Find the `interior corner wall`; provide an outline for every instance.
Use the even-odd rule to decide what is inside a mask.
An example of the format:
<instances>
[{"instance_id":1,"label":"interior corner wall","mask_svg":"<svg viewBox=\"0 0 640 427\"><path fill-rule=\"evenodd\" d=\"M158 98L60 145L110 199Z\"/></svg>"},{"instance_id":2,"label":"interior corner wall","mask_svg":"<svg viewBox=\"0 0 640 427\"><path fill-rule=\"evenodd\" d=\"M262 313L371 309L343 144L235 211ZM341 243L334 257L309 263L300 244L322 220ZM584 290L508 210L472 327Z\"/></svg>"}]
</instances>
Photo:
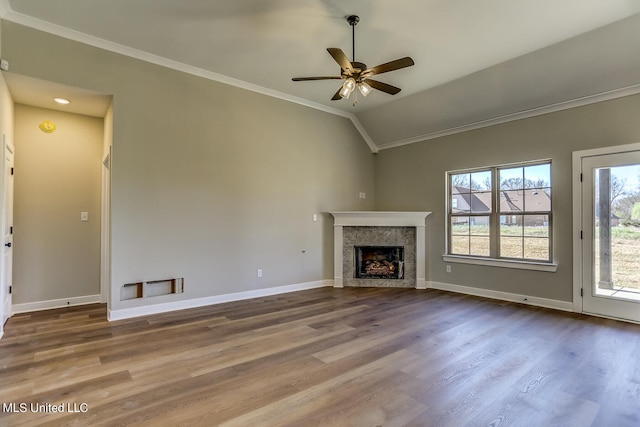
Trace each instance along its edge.
<instances>
[{"instance_id":1,"label":"interior corner wall","mask_svg":"<svg viewBox=\"0 0 640 427\"><path fill-rule=\"evenodd\" d=\"M13 136L14 128L13 124L14 120L14 102L3 75L0 71L0 135L4 133L10 142L13 140Z\"/></svg>"},{"instance_id":2,"label":"interior corner wall","mask_svg":"<svg viewBox=\"0 0 640 427\"><path fill-rule=\"evenodd\" d=\"M0 72L0 146L2 143L3 134L8 142L13 146L14 132L14 104L13 99L5 80L2 72ZM0 195L2 197L3 186L0 186ZM3 172L4 163L0 167L0 172ZM5 175L0 175L1 178ZM1 197L0 200L4 200Z\"/></svg>"},{"instance_id":3,"label":"interior corner wall","mask_svg":"<svg viewBox=\"0 0 640 427\"><path fill-rule=\"evenodd\" d=\"M111 310L123 309L326 280L333 279L333 222L329 210L372 210L374 203L374 156L349 119L149 63L35 30L6 20L2 24L2 50L16 73L113 95L113 113L111 251ZM121 301L120 289L126 283L184 277L184 293ZM367 192L367 199L358 199L359 192ZM255 270L261 268L264 276L258 278ZM312 220L313 214L320 214L317 223Z\"/></svg>"},{"instance_id":4,"label":"interior corner wall","mask_svg":"<svg viewBox=\"0 0 640 427\"><path fill-rule=\"evenodd\" d=\"M100 236L101 160L103 133L103 119L17 104L15 108L15 162L14 195L13 304L37 303L68 298L94 296L100 294ZM40 130L39 125L46 120L50 120L58 126L54 133L46 133ZM88 222L81 221L81 212L88 212Z\"/></svg>"},{"instance_id":5,"label":"interior corner wall","mask_svg":"<svg viewBox=\"0 0 640 427\"><path fill-rule=\"evenodd\" d=\"M0 71L0 136L3 134L7 135L10 141L13 139L13 119L14 103L11 94L7 85L2 71ZM3 22L0 18L0 57L2 57L2 28Z\"/></svg>"},{"instance_id":6,"label":"interior corner wall","mask_svg":"<svg viewBox=\"0 0 640 427\"><path fill-rule=\"evenodd\" d=\"M640 95L636 95L525 119L382 151L376 157L376 208L380 210L404 210L433 211L428 218L427 281L472 287L568 302L572 300L572 151L640 142ZM554 260L559 264L556 273L451 263L453 272L447 274L442 256L445 252L446 199L445 176L447 171L470 168L507 164L539 159L552 159L553 237Z\"/></svg>"}]
</instances>

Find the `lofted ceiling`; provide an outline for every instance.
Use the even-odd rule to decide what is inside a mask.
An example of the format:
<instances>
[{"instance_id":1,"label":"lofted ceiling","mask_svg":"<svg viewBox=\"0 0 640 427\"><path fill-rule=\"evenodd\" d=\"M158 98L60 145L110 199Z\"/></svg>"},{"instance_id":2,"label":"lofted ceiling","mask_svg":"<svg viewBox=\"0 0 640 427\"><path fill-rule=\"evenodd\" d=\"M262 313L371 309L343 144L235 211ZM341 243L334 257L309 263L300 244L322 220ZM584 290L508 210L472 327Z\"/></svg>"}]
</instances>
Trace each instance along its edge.
<instances>
[{"instance_id":1,"label":"lofted ceiling","mask_svg":"<svg viewBox=\"0 0 640 427\"><path fill-rule=\"evenodd\" d=\"M196 71L211 78L352 118L373 151L522 117L640 92L640 0L377 0L244 0L235 2L203 0L0 0L0 12L5 19L136 57ZM325 49L336 46L352 57L351 28L344 18L352 13L361 16L355 31L355 59L372 66L406 56L414 58L415 66L377 76L376 79L403 89L395 96L376 91L354 104L348 100L330 101L340 84L339 80L292 82L292 76L339 76L340 68ZM6 79L14 96L28 90L29 82L16 76Z\"/></svg>"}]
</instances>

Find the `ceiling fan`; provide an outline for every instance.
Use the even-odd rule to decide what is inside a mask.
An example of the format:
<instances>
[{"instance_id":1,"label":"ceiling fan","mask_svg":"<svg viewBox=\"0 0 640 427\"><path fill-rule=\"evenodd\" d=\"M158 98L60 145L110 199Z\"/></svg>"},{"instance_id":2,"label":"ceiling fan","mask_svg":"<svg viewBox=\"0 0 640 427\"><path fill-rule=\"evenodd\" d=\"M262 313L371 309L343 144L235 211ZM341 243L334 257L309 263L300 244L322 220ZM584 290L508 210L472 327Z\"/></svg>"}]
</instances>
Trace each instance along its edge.
<instances>
[{"instance_id":1,"label":"ceiling fan","mask_svg":"<svg viewBox=\"0 0 640 427\"><path fill-rule=\"evenodd\" d=\"M392 95L399 93L401 89L397 87L369 78L372 76L396 70L414 65L414 61L409 56L370 68L363 63L355 61L355 27L359 21L359 17L355 15L346 16L347 21L352 28L352 37L353 61L350 61L341 49L337 48L328 48L327 50L332 57L341 67L341 76L304 77L295 77L291 79L294 81L303 81L340 79L344 81L339 90L333 95L332 100L348 99L357 86L362 95L367 96L373 88Z\"/></svg>"}]
</instances>

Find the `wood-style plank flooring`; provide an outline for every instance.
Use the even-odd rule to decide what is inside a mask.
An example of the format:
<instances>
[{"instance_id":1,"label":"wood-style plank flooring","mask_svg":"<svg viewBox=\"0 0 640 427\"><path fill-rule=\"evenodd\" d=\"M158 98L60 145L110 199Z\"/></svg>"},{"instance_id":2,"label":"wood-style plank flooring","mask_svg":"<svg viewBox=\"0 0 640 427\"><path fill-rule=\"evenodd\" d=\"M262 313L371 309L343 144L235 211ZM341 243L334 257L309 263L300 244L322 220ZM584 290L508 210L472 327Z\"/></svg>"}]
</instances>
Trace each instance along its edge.
<instances>
[{"instance_id":1,"label":"wood-style plank flooring","mask_svg":"<svg viewBox=\"0 0 640 427\"><path fill-rule=\"evenodd\" d=\"M5 335L0 342L0 425L149 426L215 425L234 426L599 426L615 427L640 426L640 325L590 317L433 290L373 288L323 288L107 323L105 305L93 305L15 315L5 326ZM62 405L64 413L51 412Z\"/></svg>"}]
</instances>

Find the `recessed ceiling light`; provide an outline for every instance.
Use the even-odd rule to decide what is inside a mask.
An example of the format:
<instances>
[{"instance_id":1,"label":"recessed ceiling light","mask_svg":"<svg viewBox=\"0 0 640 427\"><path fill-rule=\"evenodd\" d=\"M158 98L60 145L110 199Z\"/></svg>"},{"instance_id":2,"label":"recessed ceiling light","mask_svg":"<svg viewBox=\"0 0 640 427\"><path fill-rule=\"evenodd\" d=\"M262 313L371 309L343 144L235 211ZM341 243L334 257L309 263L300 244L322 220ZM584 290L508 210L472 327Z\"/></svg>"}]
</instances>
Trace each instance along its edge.
<instances>
[{"instance_id":1,"label":"recessed ceiling light","mask_svg":"<svg viewBox=\"0 0 640 427\"><path fill-rule=\"evenodd\" d=\"M69 99L57 97L58 98L53 98L55 99L53 100L59 104L61 104L65 105L70 104L71 101Z\"/></svg>"}]
</instances>

